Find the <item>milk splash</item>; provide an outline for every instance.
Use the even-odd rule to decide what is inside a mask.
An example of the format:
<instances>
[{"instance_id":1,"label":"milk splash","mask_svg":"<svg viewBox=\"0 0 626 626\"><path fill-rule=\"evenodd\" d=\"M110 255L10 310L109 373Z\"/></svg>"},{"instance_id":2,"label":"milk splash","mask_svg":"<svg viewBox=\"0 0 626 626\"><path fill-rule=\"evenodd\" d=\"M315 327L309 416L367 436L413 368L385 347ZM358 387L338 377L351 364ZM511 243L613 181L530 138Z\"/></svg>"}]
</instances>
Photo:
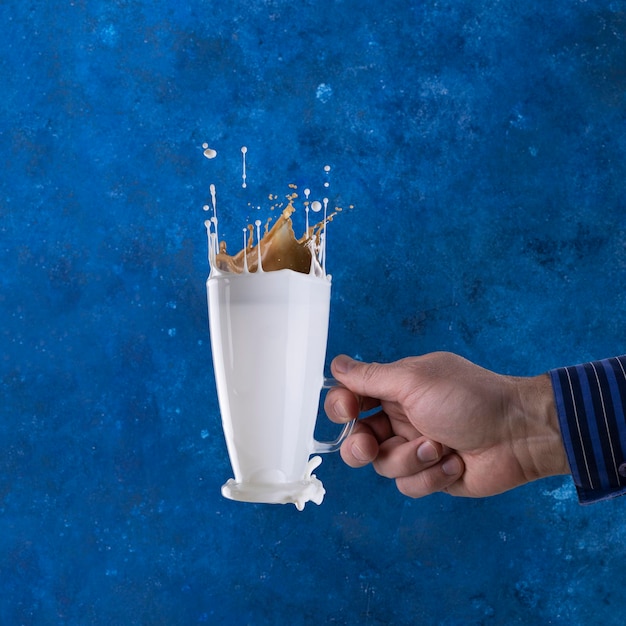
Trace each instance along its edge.
<instances>
[{"instance_id":1,"label":"milk splash","mask_svg":"<svg viewBox=\"0 0 626 626\"><path fill-rule=\"evenodd\" d=\"M328 213L329 198L325 197L321 200L310 200L310 188L304 189L305 230L302 236L298 238L295 233L291 217L296 210L296 202L299 197L296 185L289 185L291 191L285 197L287 204L272 205L272 211L277 207L282 209L280 216L270 228L271 217L265 224L263 233L261 233L262 221L258 220L243 229L243 245L240 251L233 255L228 254L225 241L219 239L216 191L215 184L210 184L211 205L204 205L204 211L212 211L212 217L205 221L208 240L208 258L212 276L228 273L243 274L289 269L316 277L331 280L326 271L327 226L342 209L337 206L332 213ZM246 161L247 147L242 147L243 166L242 187L246 187ZM319 213L323 210L323 218L313 226L310 225L310 212ZM279 197L270 193L269 198L273 202ZM330 167L325 165L324 172L330 171ZM327 180L323 186L329 186Z\"/></svg>"}]
</instances>

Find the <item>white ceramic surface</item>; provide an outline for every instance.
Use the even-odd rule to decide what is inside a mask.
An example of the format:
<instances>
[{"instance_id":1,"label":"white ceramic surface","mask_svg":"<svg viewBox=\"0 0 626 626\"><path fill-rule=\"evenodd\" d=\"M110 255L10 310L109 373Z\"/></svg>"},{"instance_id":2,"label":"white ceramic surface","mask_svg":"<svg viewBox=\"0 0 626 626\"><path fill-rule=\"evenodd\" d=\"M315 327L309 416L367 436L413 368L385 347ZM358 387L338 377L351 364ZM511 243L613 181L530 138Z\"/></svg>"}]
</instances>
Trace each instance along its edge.
<instances>
[{"instance_id":1,"label":"white ceramic surface","mask_svg":"<svg viewBox=\"0 0 626 626\"><path fill-rule=\"evenodd\" d=\"M313 437L324 379L323 375L328 329L331 282L328 277L279 269L280 271L236 274L216 272L209 277L207 285L212 352L222 423L234 477L223 486L222 493L229 498L248 502L293 503L301 510L308 499L321 504L325 489L311 471L322 461L318 456L308 461L311 453L335 451L351 427L346 428L338 440L331 443L316 442Z\"/></svg>"}]
</instances>

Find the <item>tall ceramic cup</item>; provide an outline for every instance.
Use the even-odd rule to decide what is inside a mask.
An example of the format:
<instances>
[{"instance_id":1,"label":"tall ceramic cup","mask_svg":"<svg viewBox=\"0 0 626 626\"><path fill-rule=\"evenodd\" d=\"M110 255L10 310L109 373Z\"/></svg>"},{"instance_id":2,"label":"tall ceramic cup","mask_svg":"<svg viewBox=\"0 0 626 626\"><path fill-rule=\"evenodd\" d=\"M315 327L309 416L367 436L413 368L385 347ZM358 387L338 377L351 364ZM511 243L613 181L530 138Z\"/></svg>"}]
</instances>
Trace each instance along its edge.
<instances>
[{"instance_id":1,"label":"tall ceramic cup","mask_svg":"<svg viewBox=\"0 0 626 626\"><path fill-rule=\"evenodd\" d=\"M270 272L212 274L207 281L207 290L213 362L222 423L234 477L222 486L222 495L233 500L270 503L294 503L300 511L309 499L320 505L326 490L312 472L321 462L321 457L308 458L313 454L336 451L353 426L349 423L335 442L319 442L314 439L314 430L319 409L320 393L325 384L324 367L328 329L331 278L284 269Z\"/></svg>"}]
</instances>

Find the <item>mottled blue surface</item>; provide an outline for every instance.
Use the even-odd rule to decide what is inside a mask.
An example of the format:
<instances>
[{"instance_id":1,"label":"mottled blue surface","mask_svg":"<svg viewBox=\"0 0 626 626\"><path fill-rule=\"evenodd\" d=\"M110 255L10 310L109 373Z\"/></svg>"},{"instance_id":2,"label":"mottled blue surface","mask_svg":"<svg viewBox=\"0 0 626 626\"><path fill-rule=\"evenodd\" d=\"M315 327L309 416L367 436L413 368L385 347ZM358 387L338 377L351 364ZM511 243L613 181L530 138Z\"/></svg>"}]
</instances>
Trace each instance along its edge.
<instances>
[{"instance_id":1,"label":"mottled blue surface","mask_svg":"<svg viewBox=\"0 0 626 626\"><path fill-rule=\"evenodd\" d=\"M0 189L0 625L379 624L455 625L546 624L577 626L622 624L624 600L621 573L626 555L625 499L581 508L569 479L551 479L487 500L461 500L442 495L412 502L370 469L350 470L334 455L317 470L329 493L321 507L249 505L222 500L220 486L231 473L221 430L211 366L204 287L207 268L203 210L210 183L217 183L224 232L236 246L242 224L271 193L285 194L289 182L319 188L329 163L331 201L356 207L331 224L328 266L334 277L329 356L341 352L385 361L438 349L452 350L497 371L523 375L625 352L626 196L626 2L589 0L371 2L308 0L17 2L0 2ZM248 145L248 189L241 189L240 146ZM212 162L201 156L204 140L220 153Z\"/></svg>"}]
</instances>

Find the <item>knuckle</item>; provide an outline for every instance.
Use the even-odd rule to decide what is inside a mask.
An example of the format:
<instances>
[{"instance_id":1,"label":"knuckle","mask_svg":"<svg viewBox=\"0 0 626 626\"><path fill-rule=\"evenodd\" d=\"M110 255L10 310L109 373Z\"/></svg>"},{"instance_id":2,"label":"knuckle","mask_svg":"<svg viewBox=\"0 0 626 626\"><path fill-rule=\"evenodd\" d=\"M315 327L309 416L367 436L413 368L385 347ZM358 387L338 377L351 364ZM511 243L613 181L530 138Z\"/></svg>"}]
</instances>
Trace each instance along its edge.
<instances>
[{"instance_id":1,"label":"knuckle","mask_svg":"<svg viewBox=\"0 0 626 626\"><path fill-rule=\"evenodd\" d=\"M386 465L377 460L374 460L372 465L377 474L385 478L393 479L398 475L388 469L390 468Z\"/></svg>"},{"instance_id":2,"label":"knuckle","mask_svg":"<svg viewBox=\"0 0 626 626\"><path fill-rule=\"evenodd\" d=\"M396 479L396 485L399 491L404 495L409 497L418 498L434 493L443 491L451 485L457 479L447 477L440 472L436 466L422 471L409 477L400 478Z\"/></svg>"},{"instance_id":3,"label":"knuckle","mask_svg":"<svg viewBox=\"0 0 626 626\"><path fill-rule=\"evenodd\" d=\"M413 480L409 481L406 477L396 479L396 486L398 490L402 495L413 498L418 498L423 496L428 495L429 491L423 491L417 488L416 481Z\"/></svg>"},{"instance_id":4,"label":"knuckle","mask_svg":"<svg viewBox=\"0 0 626 626\"><path fill-rule=\"evenodd\" d=\"M376 379L379 375L383 364L376 362L371 362L363 364L362 376L363 380L367 383L372 381Z\"/></svg>"}]
</instances>

